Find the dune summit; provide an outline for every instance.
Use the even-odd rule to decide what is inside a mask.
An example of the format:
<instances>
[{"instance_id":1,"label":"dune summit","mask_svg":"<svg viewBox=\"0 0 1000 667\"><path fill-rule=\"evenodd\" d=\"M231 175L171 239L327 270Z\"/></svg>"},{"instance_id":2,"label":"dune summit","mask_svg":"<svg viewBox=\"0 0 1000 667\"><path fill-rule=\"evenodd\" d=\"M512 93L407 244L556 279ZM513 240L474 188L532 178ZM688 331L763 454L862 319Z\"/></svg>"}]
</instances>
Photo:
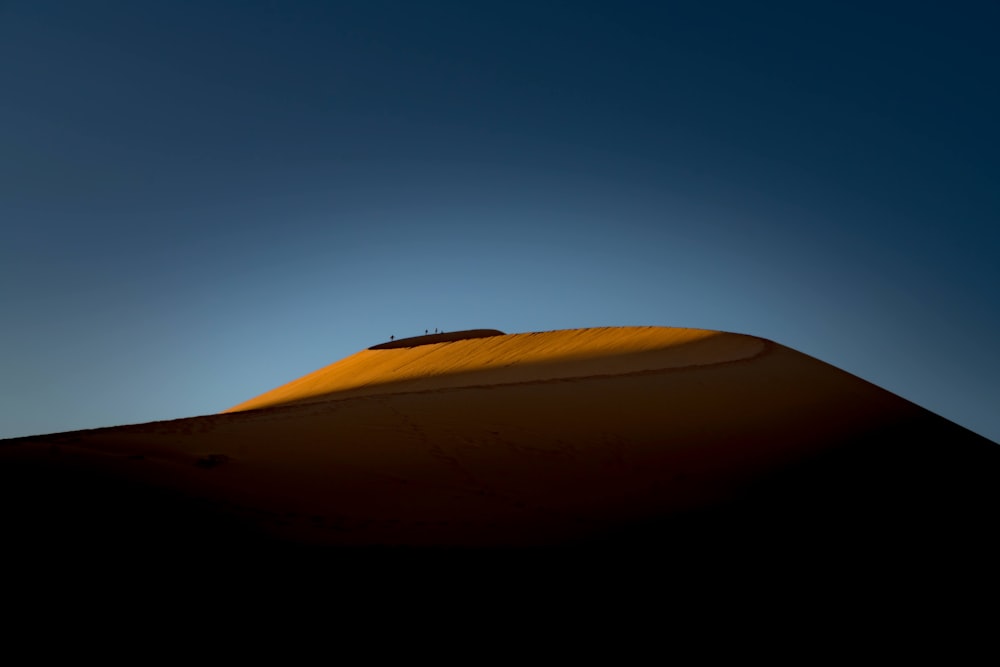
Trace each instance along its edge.
<instances>
[{"instance_id":1,"label":"dune summit","mask_svg":"<svg viewBox=\"0 0 1000 667\"><path fill-rule=\"evenodd\" d=\"M983 553L983 528L998 518L1000 451L994 443L835 367L768 340L747 335L668 327L624 327L509 334L485 329L374 346L215 415L8 440L0 445L8 504L28 493L36 501L13 522L26 543L47 545L125 543L142 553L237 548L242 554L299 545L341 554L364 549L484 549L553 546L589 553L722 556L735 548L769 562L789 548L806 560L835 553L915 551L942 539L963 553Z\"/></svg>"}]
</instances>

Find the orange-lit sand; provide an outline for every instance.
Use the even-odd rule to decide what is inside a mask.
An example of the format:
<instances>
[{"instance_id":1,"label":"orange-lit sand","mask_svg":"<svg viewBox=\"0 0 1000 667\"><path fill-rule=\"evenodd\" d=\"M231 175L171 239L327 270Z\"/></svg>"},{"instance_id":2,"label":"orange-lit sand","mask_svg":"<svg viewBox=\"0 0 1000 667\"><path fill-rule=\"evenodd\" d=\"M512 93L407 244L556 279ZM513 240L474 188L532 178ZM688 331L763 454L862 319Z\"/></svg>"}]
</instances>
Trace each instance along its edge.
<instances>
[{"instance_id":1,"label":"orange-lit sand","mask_svg":"<svg viewBox=\"0 0 1000 667\"><path fill-rule=\"evenodd\" d=\"M997 463L993 444L861 379L785 347L757 337L690 329L627 327L506 335L361 352L217 415L3 441L0 454L11 476L44 484L48 471L58 471L59 484L84 498L90 477L151 493L158 512L175 503L220 525L286 543L336 546L487 547L647 541L671 550L670 520L721 511L762 523L785 511L797 523L796 506L814 503L810 522L836 522L860 515L857 503L892 496L891 504L871 509L881 517L894 502L923 512L935 502L919 494L975 487L975 470Z\"/></svg>"},{"instance_id":2,"label":"orange-lit sand","mask_svg":"<svg viewBox=\"0 0 1000 667\"><path fill-rule=\"evenodd\" d=\"M504 335L395 349L365 350L227 410L234 412L294 403L324 401L330 398L416 391L429 391L468 386L561 380L712 364L751 356L763 350L763 342L756 338L695 329L651 327L621 327Z\"/></svg>"}]
</instances>

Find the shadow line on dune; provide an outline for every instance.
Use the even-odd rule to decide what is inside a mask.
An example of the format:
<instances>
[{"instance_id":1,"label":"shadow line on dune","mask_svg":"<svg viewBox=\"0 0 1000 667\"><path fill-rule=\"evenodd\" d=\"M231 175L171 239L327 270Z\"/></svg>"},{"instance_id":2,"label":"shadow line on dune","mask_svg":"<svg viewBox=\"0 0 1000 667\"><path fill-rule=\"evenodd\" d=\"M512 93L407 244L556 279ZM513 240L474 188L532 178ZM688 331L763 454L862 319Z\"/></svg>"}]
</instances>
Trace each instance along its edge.
<instances>
[{"instance_id":1,"label":"shadow line on dune","mask_svg":"<svg viewBox=\"0 0 1000 667\"><path fill-rule=\"evenodd\" d=\"M492 329L474 329L451 332L444 332L391 340L386 342L369 347L368 350L382 350L389 349L410 348L439 343L507 335L503 331Z\"/></svg>"}]
</instances>

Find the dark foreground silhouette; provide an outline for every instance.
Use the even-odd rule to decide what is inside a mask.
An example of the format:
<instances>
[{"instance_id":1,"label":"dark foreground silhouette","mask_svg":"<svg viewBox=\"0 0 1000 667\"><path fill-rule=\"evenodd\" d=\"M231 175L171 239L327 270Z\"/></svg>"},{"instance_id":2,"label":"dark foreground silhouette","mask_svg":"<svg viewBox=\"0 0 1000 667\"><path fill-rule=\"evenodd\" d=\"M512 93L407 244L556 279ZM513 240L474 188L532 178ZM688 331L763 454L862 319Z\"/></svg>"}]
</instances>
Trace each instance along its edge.
<instances>
[{"instance_id":1,"label":"dark foreground silhouette","mask_svg":"<svg viewBox=\"0 0 1000 667\"><path fill-rule=\"evenodd\" d=\"M345 547L311 545L277 539L220 505L199 500L181 488L166 489L129 479L120 469L56 454L42 458L5 457L0 470L6 561L22 577L42 577L35 583L75 580L76 576L99 577L103 586L166 585L156 572L212 580L249 566L263 581L311 576L327 582L334 572L339 592L363 593L381 585L425 586L434 581L437 592L462 590L472 580L480 590L530 585L582 586L618 596L626 589L688 591L730 586L823 595L868 589L922 591L921 595L950 594L957 588L989 586L994 579L1000 551L994 539L1000 508L1000 446L923 410L887 428L854 436L822 454L761 476L754 484L711 506L627 522L585 539L531 549L391 546ZM6 452L32 444L45 446L45 437L0 443Z\"/></svg>"}]
</instances>

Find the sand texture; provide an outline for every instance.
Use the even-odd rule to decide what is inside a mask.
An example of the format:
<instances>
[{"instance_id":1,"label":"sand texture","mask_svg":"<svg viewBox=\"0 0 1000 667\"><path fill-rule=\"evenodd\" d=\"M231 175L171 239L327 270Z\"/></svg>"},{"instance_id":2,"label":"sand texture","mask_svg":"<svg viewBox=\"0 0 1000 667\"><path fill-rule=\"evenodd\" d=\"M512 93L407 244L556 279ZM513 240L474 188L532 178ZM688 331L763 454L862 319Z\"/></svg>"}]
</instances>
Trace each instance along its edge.
<instances>
[{"instance_id":1,"label":"sand texture","mask_svg":"<svg viewBox=\"0 0 1000 667\"><path fill-rule=\"evenodd\" d=\"M46 549L81 543L97 550L112 542L119 553L199 553L234 545L249 549L290 545L326 549L579 547L621 553L683 553L696 545L753 550L777 538L823 550L950 539L979 544L979 525L997 516L997 445L846 372L773 342L746 335L661 327L622 327L489 336L386 349L368 349L216 415L16 439L0 442L0 461L9 516L7 534Z\"/></svg>"}]
</instances>

